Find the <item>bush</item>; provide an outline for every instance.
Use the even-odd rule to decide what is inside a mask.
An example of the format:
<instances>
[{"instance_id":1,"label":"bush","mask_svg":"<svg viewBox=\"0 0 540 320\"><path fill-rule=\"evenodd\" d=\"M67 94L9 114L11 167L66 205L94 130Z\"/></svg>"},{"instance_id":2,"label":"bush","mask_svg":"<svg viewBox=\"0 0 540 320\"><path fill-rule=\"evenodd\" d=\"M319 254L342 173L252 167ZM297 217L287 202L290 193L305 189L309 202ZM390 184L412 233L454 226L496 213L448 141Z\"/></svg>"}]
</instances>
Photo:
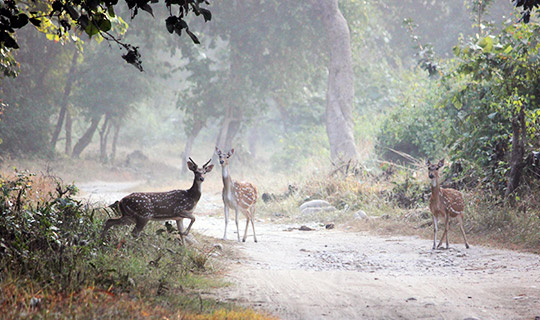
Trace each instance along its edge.
<instances>
[{"instance_id":1,"label":"bush","mask_svg":"<svg viewBox=\"0 0 540 320\"><path fill-rule=\"evenodd\" d=\"M214 249L208 249L203 245L187 248L181 245L177 230L171 226L164 228L159 224L150 224L139 238L133 238L129 233L132 226L117 227L110 232L110 240L106 243L102 242L100 235L104 216L101 210L89 208L74 197L78 189L72 185L65 185L51 177L39 177L28 172L16 172L13 176L0 175L0 271L0 314L6 314L10 318L16 318L22 315L61 318L67 317L84 318L101 318L101 312L113 318L142 318L141 313L152 314L152 309L159 309L160 318L180 312L211 312L224 306L212 300L201 300L198 295L199 290L218 285L217 281L208 279L207 272L212 270L211 255ZM119 307L120 313L116 310L115 302L128 307ZM88 310L88 304L94 305L93 311ZM144 301L142 305L134 301Z\"/></svg>"},{"instance_id":2,"label":"bush","mask_svg":"<svg viewBox=\"0 0 540 320\"><path fill-rule=\"evenodd\" d=\"M383 119L380 131L377 136L376 151L383 159L394 162L408 162L403 158L391 149L408 154L415 158L428 158L433 159L439 157L443 152L446 145L446 138L452 124L451 117L447 109L436 108L441 91L434 80L425 80L414 88L414 92L407 94L403 97L403 103L392 110Z\"/></svg>"}]
</instances>

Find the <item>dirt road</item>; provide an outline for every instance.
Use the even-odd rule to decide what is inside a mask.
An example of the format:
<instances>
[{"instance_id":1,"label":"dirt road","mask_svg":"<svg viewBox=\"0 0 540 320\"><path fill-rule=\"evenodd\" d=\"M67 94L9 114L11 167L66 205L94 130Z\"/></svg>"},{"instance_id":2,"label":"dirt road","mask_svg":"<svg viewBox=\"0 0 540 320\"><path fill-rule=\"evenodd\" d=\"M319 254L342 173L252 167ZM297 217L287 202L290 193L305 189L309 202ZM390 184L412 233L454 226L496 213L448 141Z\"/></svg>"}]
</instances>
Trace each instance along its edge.
<instances>
[{"instance_id":1,"label":"dirt road","mask_svg":"<svg viewBox=\"0 0 540 320\"><path fill-rule=\"evenodd\" d=\"M467 251L462 244L451 244L450 250L432 250L430 240L399 236L387 238L341 230L318 229L313 231L290 230L294 226L276 225L259 221L255 224L259 243L254 243L251 235L245 243L237 243L234 222L229 223L228 240L224 243L238 251L241 258L233 260L227 278L232 282L231 286L223 288L212 294L217 299L234 302L264 310L285 319L540 319L540 278L540 256L481 247L473 245ZM199 216L193 228L196 232L221 239L224 225L222 215ZM220 212L219 194L205 194L199 204L197 212ZM241 235L246 222L243 218L240 223Z\"/></svg>"}]
</instances>

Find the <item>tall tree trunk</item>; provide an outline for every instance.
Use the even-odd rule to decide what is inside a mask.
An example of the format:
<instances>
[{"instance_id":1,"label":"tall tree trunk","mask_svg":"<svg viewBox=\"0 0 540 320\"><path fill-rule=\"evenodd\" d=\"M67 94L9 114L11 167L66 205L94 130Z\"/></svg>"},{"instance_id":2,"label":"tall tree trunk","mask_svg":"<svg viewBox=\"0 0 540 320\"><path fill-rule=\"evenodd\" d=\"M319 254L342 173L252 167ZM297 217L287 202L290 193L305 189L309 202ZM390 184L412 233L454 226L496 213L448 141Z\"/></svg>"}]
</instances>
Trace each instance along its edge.
<instances>
[{"instance_id":1,"label":"tall tree trunk","mask_svg":"<svg viewBox=\"0 0 540 320\"><path fill-rule=\"evenodd\" d=\"M253 127L249 130L248 135L248 143L249 151L252 157L255 158L257 153L257 143L259 136L259 132L256 127Z\"/></svg>"},{"instance_id":2,"label":"tall tree trunk","mask_svg":"<svg viewBox=\"0 0 540 320\"><path fill-rule=\"evenodd\" d=\"M66 139L65 144L65 154L69 156L71 152L72 148L72 119L70 111L68 107L66 111L65 130L65 135Z\"/></svg>"},{"instance_id":3,"label":"tall tree trunk","mask_svg":"<svg viewBox=\"0 0 540 320\"><path fill-rule=\"evenodd\" d=\"M99 129L100 143L100 162L105 163L107 163L107 146L108 134L110 130L110 114L106 112L105 119L105 120L100 130Z\"/></svg>"},{"instance_id":4,"label":"tall tree trunk","mask_svg":"<svg viewBox=\"0 0 540 320\"><path fill-rule=\"evenodd\" d=\"M518 114L514 115L512 121L512 149L510 163L510 172L505 193L505 197L507 197L513 193L518 187L520 183L523 170L526 165L524 157L525 153L526 127L524 106L522 106Z\"/></svg>"},{"instance_id":5,"label":"tall tree trunk","mask_svg":"<svg viewBox=\"0 0 540 320\"><path fill-rule=\"evenodd\" d=\"M120 120L118 120L114 127L115 127L112 144L112 147L110 160L111 164L114 164L115 158L116 158L117 144L119 136L120 129L121 125Z\"/></svg>"},{"instance_id":6,"label":"tall tree trunk","mask_svg":"<svg viewBox=\"0 0 540 320\"><path fill-rule=\"evenodd\" d=\"M240 128L241 122L241 115L235 114L236 110L231 105L227 110L227 111L223 119L222 126L217 138L216 146L223 150L229 151L232 147L232 142L234 139Z\"/></svg>"},{"instance_id":7,"label":"tall tree trunk","mask_svg":"<svg viewBox=\"0 0 540 320\"><path fill-rule=\"evenodd\" d=\"M221 123L221 128L216 140L216 146L222 150L226 150L226 139L228 130L230 125L233 120L232 118L233 108L232 106L229 106L223 118L222 125Z\"/></svg>"},{"instance_id":8,"label":"tall tree trunk","mask_svg":"<svg viewBox=\"0 0 540 320\"><path fill-rule=\"evenodd\" d=\"M204 125L205 124L201 121L196 121L190 133L186 142L183 154L182 165L181 173L184 174L187 172L187 162L190 156L191 156L191 152L194 142Z\"/></svg>"},{"instance_id":9,"label":"tall tree trunk","mask_svg":"<svg viewBox=\"0 0 540 320\"><path fill-rule=\"evenodd\" d=\"M233 32L230 36L229 42L231 47L230 54L230 68L226 88L228 97L227 101L228 107L223 119L222 126L215 145L226 152L232 148L232 142L237 133L243 118L241 107L246 104L246 96L241 89L243 80L241 75L246 71L243 68L243 58L241 51L243 40L237 32ZM231 3L236 10L240 10L242 2L237 0ZM242 11L238 18L240 22L244 19Z\"/></svg>"},{"instance_id":10,"label":"tall tree trunk","mask_svg":"<svg viewBox=\"0 0 540 320\"><path fill-rule=\"evenodd\" d=\"M97 130L99 122L100 122L101 116L96 116L91 119L91 123L89 127L74 147L72 155L73 158L79 158L82 152L90 143L96 130Z\"/></svg>"},{"instance_id":11,"label":"tall tree trunk","mask_svg":"<svg viewBox=\"0 0 540 320\"><path fill-rule=\"evenodd\" d=\"M329 73L326 100L326 127L330 145L332 161L337 164L359 159L354 139L354 123L352 115L352 110L354 94L354 78L352 62L352 55L350 41L350 34L347 23L338 6L338 0L310 0L321 17L326 32L327 44L330 55L330 62L328 67Z\"/></svg>"},{"instance_id":12,"label":"tall tree trunk","mask_svg":"<svg viewBox=\"0 0 540 320\"><path fill-rule=\"evenodd\" d=\"M64 92L60 106L61 106L60 110L59 115L55 129L53 132L51 140L51 150L54 152L59 136L67 109L69 95L70 95L73 83L75 76L75 71L77 64L77 59L80 52L76 49L73 55L71 64L66 82L64 89Z\"/></svg>"}]
</instances>

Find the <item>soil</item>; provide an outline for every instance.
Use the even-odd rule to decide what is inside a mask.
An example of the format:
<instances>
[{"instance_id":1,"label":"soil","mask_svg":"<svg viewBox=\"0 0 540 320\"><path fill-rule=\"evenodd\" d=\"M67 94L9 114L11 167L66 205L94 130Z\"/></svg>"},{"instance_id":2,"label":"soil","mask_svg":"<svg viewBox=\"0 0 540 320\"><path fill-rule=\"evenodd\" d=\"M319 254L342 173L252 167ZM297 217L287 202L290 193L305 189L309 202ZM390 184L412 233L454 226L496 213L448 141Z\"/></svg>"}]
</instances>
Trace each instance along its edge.
<instances>
[{"instance_id":1,"label":"soil","mask_svg":"<svg viewBox=\"0 0 540 320\"><path fill-rule=\"evenodd\" d=\"M193 227L194 232L215 238L220 243L239 253L229 257L220 257L216 259L228 259L231 264L225 278L232 284L207 294L216 299L235 303L265 311L284 319L536 319L540 319L540 255L476 246L472 242L469 250L461 243L450 243L449 250L431 250L432 241L408 236L385 237L372 235L367 232L351 232L338 226L329 230L317 225L308 225L313 231L300 231L301 225L279 225L257 220L255 226L259 242L254 244L251 227L246 243L238 242L235 223L231 221L228 228L228 240L222 241L224 224L221 212L222 205L219 193L204 193L196 211L197 220ZM78 185L86 193L85 197L111 202L122 197L121 184L96 183ZM246 220L242 217L239 224L242 236Z\"/></svg>"}]
</instances>

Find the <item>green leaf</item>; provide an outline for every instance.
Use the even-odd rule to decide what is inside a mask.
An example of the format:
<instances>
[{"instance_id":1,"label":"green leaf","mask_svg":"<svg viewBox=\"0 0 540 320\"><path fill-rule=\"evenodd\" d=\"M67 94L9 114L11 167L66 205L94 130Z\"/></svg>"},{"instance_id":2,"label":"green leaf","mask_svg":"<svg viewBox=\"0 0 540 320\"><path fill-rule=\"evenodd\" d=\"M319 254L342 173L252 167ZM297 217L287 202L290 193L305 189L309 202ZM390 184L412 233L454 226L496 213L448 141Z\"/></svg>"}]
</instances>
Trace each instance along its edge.
<instances>
[{"instance_id":1,"label":"green leaf","mask_svg":"<svg viewBox=\"0 0 540 320\"><path fill-rule=\"evenodd\" d=\"M31 18L29 19L30 23L32 23L34 26L39 27L40 27L41 23L41 20L37 18Z\"/></svg>"},{"instance_id":2,"label":"green leaf","mask_svg":"<svg viewBox=\"0 0 540 320\"><path fill-rule=\"evenodd\" d=\"M3 43L6 48L9 48L18 49L19 47L17 43L13 37L6 32L0 32L0 42L4 42Z\"/></svg>"},{"instance_id":3,"label":"green leaf","mask_svg":"<svg viewBox=\"0 0 540 320\"><path fill-rule=\"evenodd\" d=\"M165 22L166 22L166 27L169 32L170 33L172 34L174 32L175 26L178 21L178 18L175 16L171 16L167 18Z\"/></svg>"},{"instance_id":4,"label":"green leaf","mask_svg":"<svg viewBox=\"0 0 540 320\"><path fill-rule=\"evenodd\" d=\"M507 54L511 52L513 48L511 45L506 45L508 46L504 49L503 53Z\"/></svg>"},{"instance_id":5,"label":"green leaf","mask_svg":"<svg viewBox=\"0 0 540 320\"><path fill-rule=\"evenodd\" d=\"M212 17L212 15L210 11L206 9L202 8L199 9L199 10L202 15L203 15L205 22L210 21L211 21Z\"/></svg>"},{"instance_id":6,"label":"green leaf","mask_svg":"<svg viewBox=\"0 0 540 320\"><path fill-rule=\"evenodd\" d=\"M154 17L153 11L150 5L146 3L144 5L140 7L143 10L149 13Z\"/></svg>"},{"instance_id":7,"label":"green leaf","mask_svg":"<svg viewBox=\"0 0 540 320\"><path fill-rule=\"evenodd\" d=\"M494 42L494 37L490 35L480 40L478 44L483 50L485 52L491 52L493 48Z\"/></svg>"},{"instance_id":8,"label":"green leaf","mask_svg":"<svg viewBox=\"0 0 540 320\"><path fill-rule=\"evenodd\" d=\"M13 28L21 28L25 26L28 22L29 20L27 15L23 13L20 14L16 16L12 16L10 20L11 26Z\"/></svg>"},{"instance_id":9,"label":"green leaf","mask_svg":"<svg viewBox=\"0 0 540 320\"><path fill-rule=\"evenodd\" d=\"M80 16L78 11L72 6L70 5L66 5L66 9L69 14L73 20L77 20L79 17Z\"/></svg>"},{"instance_id":10,"label":"green leaf","mask_svg":"<svg viewBox=\"0 0 540 320\"><path fill-rule=\"evenodd\" d=\"M94 35L98 34L100 30L99 29L95 24L95 22L90 22L85 29L85 31L91 38Z\"/></svg>"},{"instance_id":11,"label":"green leaf","mask_svg":"<svg viewBox=\"0 0 540 320\"><path fill-rule=\"evenodd\" d=\"M194 43L199 44L200 44L200 42L196 35L191 32L187 27L186 30L186 31Z\"/></svg>"},{"instance_id":12,"label":"green leaf","mask_svg":"<svg viewBox=\"0 0 540 320\"><path fill-rule=\"evenodd\" d=\"M89 23L89 19L87 15L81 15L79 19L78 20L78 24L82 27L80 28L86 29L88 27Z\"/></svg>"},{"instance_id":13,"label":"green leaf","mask_svg":"<svg viewBox=\"0 0 540 320\"><path fill-rule=\"evenodd\" d=\"M105 17L103 17L99 22L99 29L105 32L109 31L112 27L111 22Z\"/></svg>"}]
</instances>

